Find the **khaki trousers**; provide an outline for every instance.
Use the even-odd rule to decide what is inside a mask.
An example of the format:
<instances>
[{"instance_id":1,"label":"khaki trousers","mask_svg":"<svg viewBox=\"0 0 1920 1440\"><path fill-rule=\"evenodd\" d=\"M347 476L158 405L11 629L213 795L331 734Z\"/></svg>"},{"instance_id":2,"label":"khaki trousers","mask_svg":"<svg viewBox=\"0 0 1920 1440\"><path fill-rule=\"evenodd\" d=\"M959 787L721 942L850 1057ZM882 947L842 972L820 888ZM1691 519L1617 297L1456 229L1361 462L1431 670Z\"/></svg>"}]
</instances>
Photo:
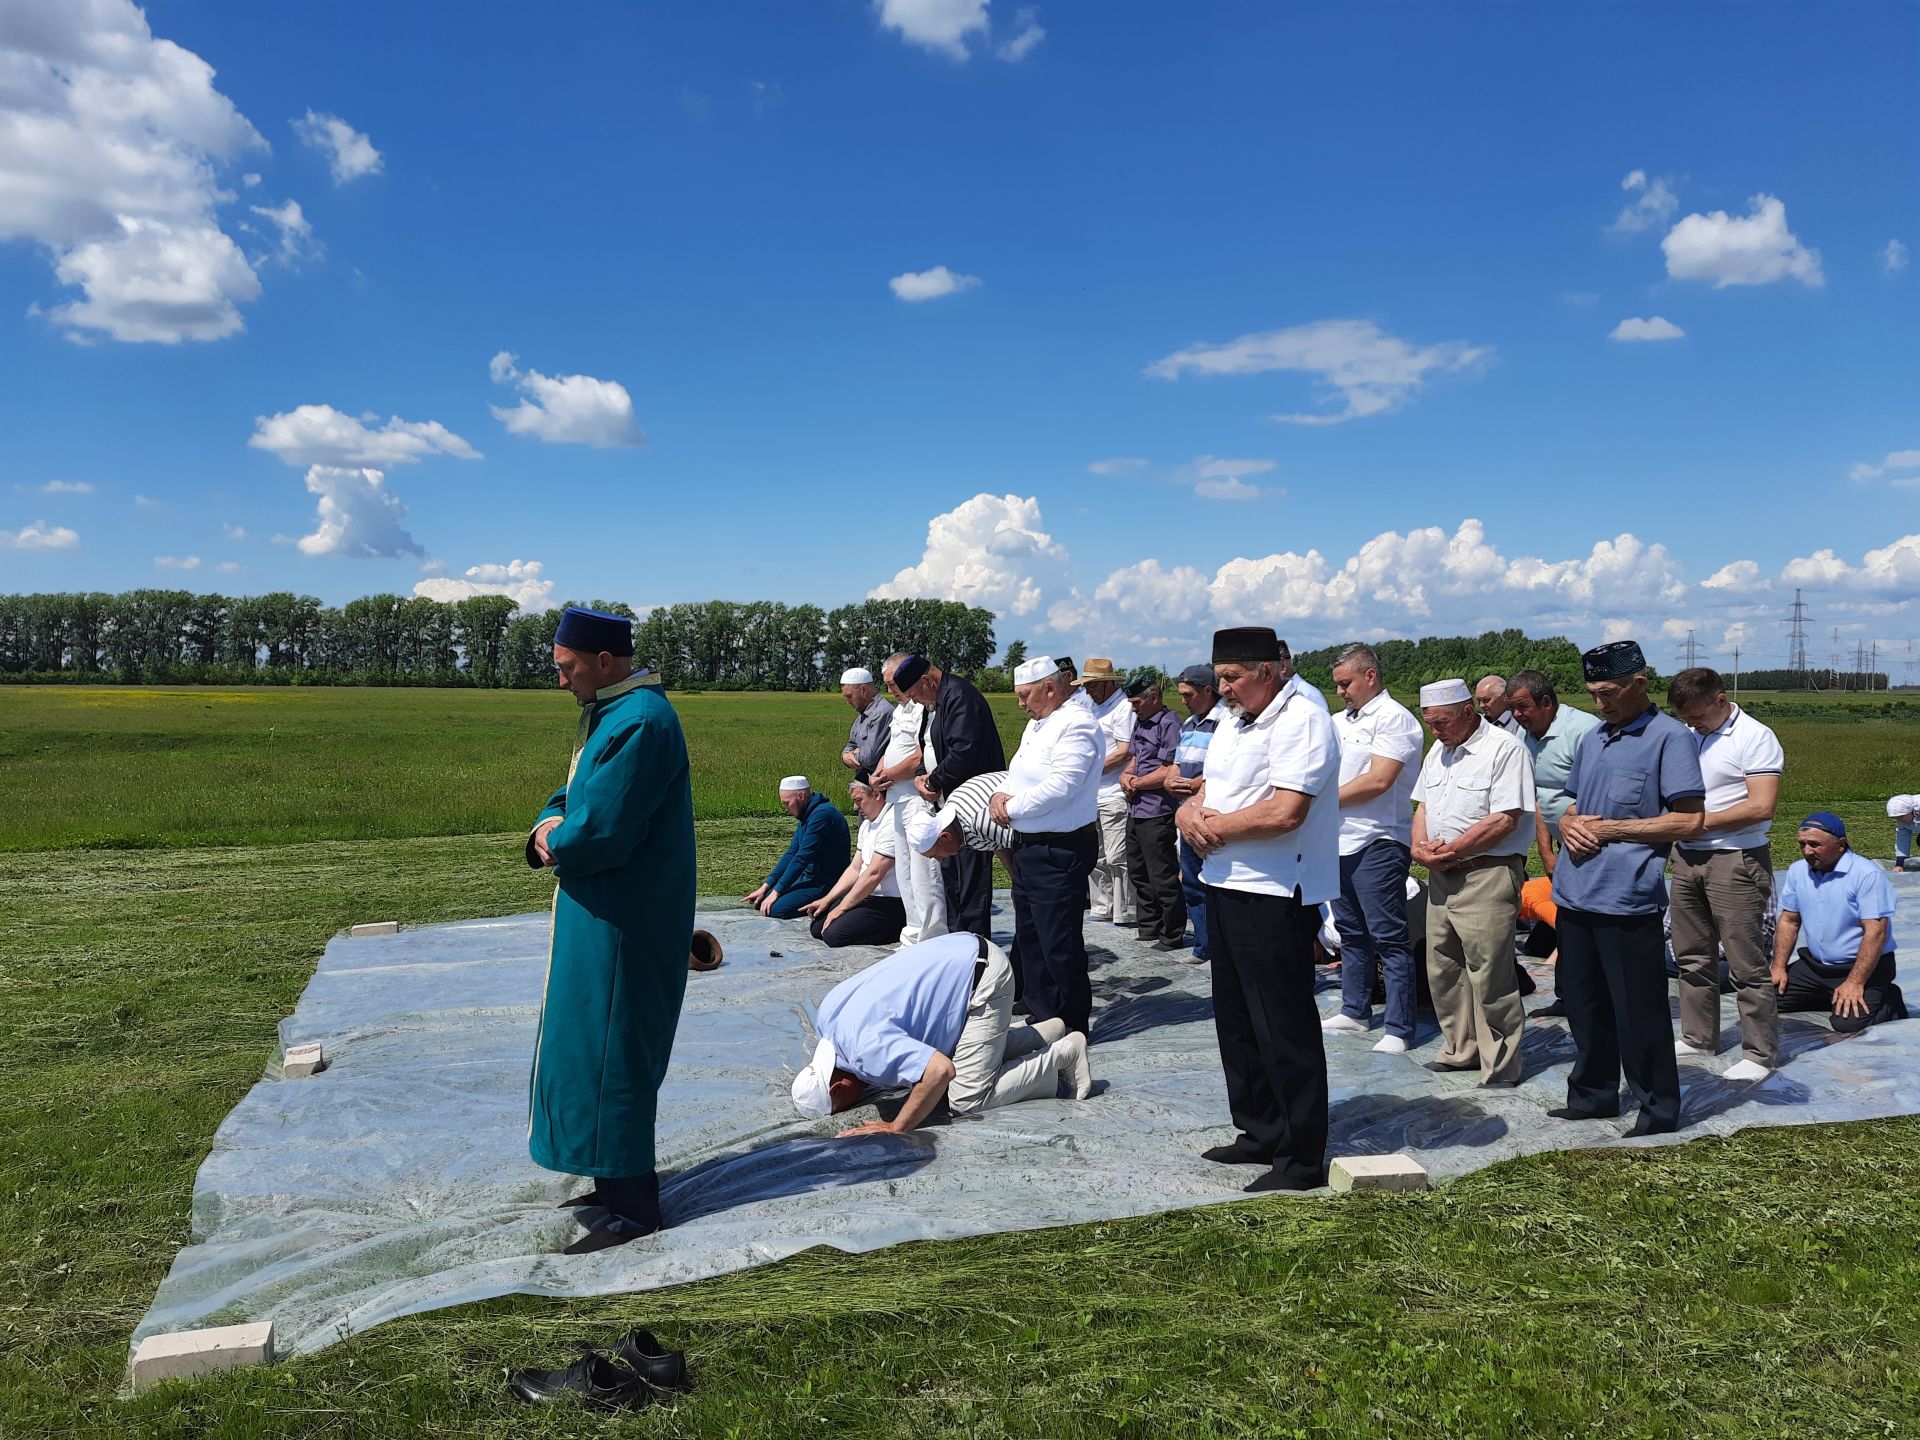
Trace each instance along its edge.
<instances>
[{"instance_id":1,"label":"khaki trousers","mask_svg":"<svg viewBox=\"0 0 1920 1440\"><path fill-rule=\"evenodd\" d=\"M1744 850L1691 850L1674 848L1670 906L1672 946L1679 974L1677 983L1682 1037L1687 1043L1712 1054L1719 1049L1720 1017L1719 953L1724 948L1735 993L1743 1057L1773 1069L1778 1061L1777 993L1771 980L1771 957L1767 952L1765 923L1774 885L1769 847Z\"/></svg>"},{"instance_id":2,"label":"khaki trousers","mask_svg":"<svg viewBox=\"0 0 1920 1440\"><path fill-rule=\"evenodd\" d=\"M1136 923L1137 910L1127 860L1128 810L1124 792L1117 788L1099 793L1098 800L1098 855L1089 882L1091 919L1108 920L1117 925L1130 927Z\"/></svg>"},{"instance_id":3,"label":"khaki trousers","mask_svg":"<svg viewBox=\"0 0 1920 1440\"><path fill-rule=\"evenodd\" d=\"M1067 1057L1059 1045L1048 1045L1030 1025L1011 1026L1013 973L1004 950L989 944L983 972L970 997L966 1020L952 1057L955 1073L947 1094L950 1111L965 1115L1033 1098L1054 1098Z\"/></svg>"},{"instance_id":4,"label":"khaki trousers","mask_svg":"<svg viewBox=\"0 0 1920 1440\"><path fill-rule=\"evenodd\" d=\"M1524 866L1521 857L1503 857L1465 870L1433 871L1428 879L1427 964L1434 1006L1445 1043L1437 1063L1460 1067L1478 1063L1486 1081L1519 1081L1522 1071L1520 1048L1524 1011L1517 987L1515 931Z\"/></svg>"}]
</instances>

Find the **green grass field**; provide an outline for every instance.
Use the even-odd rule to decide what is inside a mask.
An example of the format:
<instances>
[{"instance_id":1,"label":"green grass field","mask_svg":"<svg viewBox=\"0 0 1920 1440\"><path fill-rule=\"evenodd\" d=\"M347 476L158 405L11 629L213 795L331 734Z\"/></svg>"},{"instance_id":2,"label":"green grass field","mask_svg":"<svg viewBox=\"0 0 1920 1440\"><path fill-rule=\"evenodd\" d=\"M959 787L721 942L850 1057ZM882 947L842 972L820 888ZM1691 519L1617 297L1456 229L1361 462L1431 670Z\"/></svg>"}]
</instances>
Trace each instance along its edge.
<instances>
[{"instance_id":1,"label":"green grass field","mask_svg":"<svg viewBox=\"0 0 1920 1440\"><path fill-rule=\"evenodd\" d=\"M1260 1201L1137 1220L848 1256L825 1250L713 1282L600 1301L503 1300L396 1321L308 1359L124 1402L116 1397L129 1333L188 1233L192 1177L224 1115L256 1079L328 936L370 915L418 923L538 909L551 891L520 859L520 833L564 766L574 711L557 692L0 690L0 1436L1140 1436L1905 1436L1920 1432L1920 1120L1770 1131L1649 1152L1544 1156L1503 1164L1424 1195ZM695 760L703 891L738 894L785 842L770 785L795 767L828 777L849 715L836 697L715 695L681 701ZM1785 812L1830 805L1858 826L1863 849L1886 851L1885 792L1917 789L1913 724L1814 702L1775 723L1788 749ZM678 1405L611 1421L571 1411L532 1416L503 1395L503 1370L613 1335L635 1322L690 1350L700 1388Z\"/></svg>"}]
</instances>

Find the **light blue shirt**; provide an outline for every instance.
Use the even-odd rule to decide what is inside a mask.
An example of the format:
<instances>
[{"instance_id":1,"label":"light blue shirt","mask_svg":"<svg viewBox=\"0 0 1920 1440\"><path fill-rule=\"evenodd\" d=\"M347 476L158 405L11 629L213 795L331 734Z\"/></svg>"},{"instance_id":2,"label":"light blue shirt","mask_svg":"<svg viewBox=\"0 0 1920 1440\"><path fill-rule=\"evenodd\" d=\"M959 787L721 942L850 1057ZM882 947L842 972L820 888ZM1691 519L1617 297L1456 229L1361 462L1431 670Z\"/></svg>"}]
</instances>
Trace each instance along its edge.
<instances>
[{"instance_id":1,"label":"light blue shirt","mask_svg":"<svg viewBox=\"0 0 1920 1440\"><path fill-rule=\"evenodd\" d=\"M1815 872L1804 858L1790 866L1780 890L1780 910L1800 916L1800 943L1817 962L1827 967L1850 966L1857 959L1864 932L1863 920L1893 917L1897 898L1888 874L1875 862L1848 849L1830 872ZM1893 953L1895 946L1890 925L1882 953Z\"/></svg>"},{"instance_id":2,"label":"light blue shirt","mask_svg":"<svg viewBox=\"0 0 1920 1440\"><path fill-rule=\"evenodd\" d=\"M979 957L979 939L970 933L955 933L906 947L835 985L819 1006L816 1032L833 1043L837 1065L870 1084L886 1089L917 1084L935 1052L951 1055L963 1030Z\"/></svg>"},{"instance_id":3,"label":"light blue shirt","mask_svg":"<svg viewBox=\"0 0 1920 1440\"><path fill-rule=\"evenodd\" d=\"M1673 718L1650 707L1622 726L1598 725L1585 732L1576 750L1573 767L1565 786L1581 814L1607 819L1651 818L1670 811L1677 800L1705 797L1696 735ZM1563 852L1553 872L1552 896L1557 904L1570 909L1613 916L1657 914L1668 906L1663 872L1671 845L1621 841L1604 844L1596 854L1581 858Z\"/></svg>"},{"instance_id":4,"label":"light blue shirt","mask_svg":"<svg viewBox=\"0 0 1920 1440\"><path fill-rule=\"evenodd\" d=\"M1544 738L1537 740L1523 730L1519 735L1533 760L1538 811L1556 843L1560 835L1560 820L1573 801L1566 788L1576 751L1582 738L1600 722L1593 714L1575 709L1561 702Z\"/></svg>"}]
</instances>

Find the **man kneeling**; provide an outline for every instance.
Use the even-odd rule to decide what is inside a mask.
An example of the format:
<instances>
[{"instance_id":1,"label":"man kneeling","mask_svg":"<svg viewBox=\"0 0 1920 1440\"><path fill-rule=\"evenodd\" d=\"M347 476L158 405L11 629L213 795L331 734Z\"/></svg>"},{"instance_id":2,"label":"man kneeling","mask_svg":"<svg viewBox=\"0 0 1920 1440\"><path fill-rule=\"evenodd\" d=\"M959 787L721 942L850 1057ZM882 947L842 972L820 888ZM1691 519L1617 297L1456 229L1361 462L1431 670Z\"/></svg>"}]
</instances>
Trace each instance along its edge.
<instances>
[{"instance_id":1,"label":"man kneeling","mask_svg":"<svg viewBox=\"0 0 1920 1440\"><path fill-rule=\"evenodd\" d=\"M907 920L896 869L894 825L881 819L886 797L863 779L855 779L848 788L860 823L853 860L823 897L800 907L800 913L811 919L810 934L832 948L860 945L890 945L899 942Z\"/></svg>"},{"instance_id":2,"label":"man kneeling","mask_svg":"<svg viewBox=\"0 0 1920 1440\"><path fill-rule=\"evenodd\" d=\"M1801 822L1798 838L1802 859L1791 865L1781 890L1772 971L1780 1011L1828 1011L1836 1033L1851 1034L1878 1023L1908 1018L1903 996L1895 980L1895 953L1890 924L1897 898L1885 870L1850 849L1844 822L1831 812L1815 812Z\"/></svg>"},{"instance_id":3,"label":"man kneeling","mask_svg":"<svg viewBox=\"0 0 1920 1440\"><path fill-rule=\"evenodd\" d=\"M1084 1034L1068 1032L1058 1019L1011 1028L1012 974L1005 952L988 940L958 932L910 946L835 985L819 1006L816 1049L791 1086L795 1107L814 1119L859 1105L870 1088L912 1088L893 1120L874 1120L842 1132L846 1135L908 1132L927 1117L943 1097L955 1114L969 1114L1029 1099L1054 1098L1064 1078L1074 1099L1087 1099L1093 1090Z\"/></svg>"}]
</instances>

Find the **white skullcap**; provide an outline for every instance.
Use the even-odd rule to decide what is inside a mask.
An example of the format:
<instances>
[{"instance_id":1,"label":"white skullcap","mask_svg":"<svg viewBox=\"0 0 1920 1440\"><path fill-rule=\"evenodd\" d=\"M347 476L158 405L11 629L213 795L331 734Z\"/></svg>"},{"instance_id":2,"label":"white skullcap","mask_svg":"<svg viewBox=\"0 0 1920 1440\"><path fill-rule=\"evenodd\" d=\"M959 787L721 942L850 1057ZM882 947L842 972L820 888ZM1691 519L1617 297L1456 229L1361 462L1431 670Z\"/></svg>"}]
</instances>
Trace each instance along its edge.
<instances>
[{"instance_id":1,"label":"white skullcap","mask_svg":"<svg viewBox=\"0 0 1920 1440\"><path fill-rule=\"evenodd\" d=\"M783 792L793 790L807 790L811 788L808 779L803 775L794 775L783 778L779 783L778 789Z\"/></svg>"},{"instance_id":2,"label":"white skullcap","mask_svg":"<svg viewBox=\"0 0 1920 1440\"><path fill-rule=\"evenodd\" d=\"M1463 679L1453 678L1426 684L1421 687L1419 698L1422 707L1447 705L1472 702L1472 695Z\"/></svg>"},{"instance_id":3,"label":"white skullcap","mask_svg":"<svg viewBox=\"0 0 1920 1440\"><path fill-rule=\"evenodd\" d=\"M1903 819L1920 807L1920 798L1912 795L1895 795L1888 800L1885 811L1889 819Z\"/></svg>"},{"instance_id":4,"label":"white skullcap","mask_svg":"<svg viewBox=\"0 0 1920 1440\"><path fill-rule=\"evenodd\" d=\"M832 1109L829 1085L837 1060L835 1048L831 1040L821 1037L808 1064L797 1073L792 1084L791 1093L795 1107L804 1117L821 1118L830 1114Z\"/></svg>"},{"instance_id":5,"label":"white skullcap","mask_svg":"<svg viewBox=\"0 0 1920 1440\"><path fill-rule=\"evenodd\" d=\"M916 853L926 854L934 847L952 819L950 810L944 810L936 814L929 808L919 807L917 813L905 820L905 833L909 844Z\"/></svg>"},{"instance_id":6,"label":"white skullcap","mask_svg":"<svg viewBox=\"0 0 1920 1440\"><path fill-rule=\"evenodd\" d=\"M840 684L844 686L849 685L871 685L875 682L873 676L869 670L863 667L853 667L845 670L840 677Z\"/></svg>"},{"instance_id":7,"label":"white skullcap","mask_svg":"<svg viewBox=\"0 0 1920 1440\"><path fill-rule=\"evenodd\" d=\"M1015 668L1014 683L1020 685L1035 683L1059 672L1059 667L1053 658L1046 656L1041 656L1027 660Z\"/></svg>"}]
</instances>

